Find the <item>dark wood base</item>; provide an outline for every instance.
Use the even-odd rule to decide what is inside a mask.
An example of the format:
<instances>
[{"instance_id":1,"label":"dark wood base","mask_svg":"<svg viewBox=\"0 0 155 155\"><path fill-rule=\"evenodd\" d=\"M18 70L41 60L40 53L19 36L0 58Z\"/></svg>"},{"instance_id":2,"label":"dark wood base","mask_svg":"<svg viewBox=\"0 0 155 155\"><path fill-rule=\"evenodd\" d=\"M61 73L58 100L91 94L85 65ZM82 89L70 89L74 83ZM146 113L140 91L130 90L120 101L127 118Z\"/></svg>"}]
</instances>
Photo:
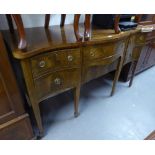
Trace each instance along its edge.
<instances>
[{"instance_id":1,"label":"dark wood base","mask_svg":"<svg viewBox=\"0 0 155 155\"><path fill-rule=\"evenodd\" d=\"M1 125L0 126L0 140L26 140L35 139L33 135L33 133L29 119L29 118L28 114L24 114L20 116L5 123Z\"/></svg>"},{"instance_id":2,"label":"dark wood base","mask_svg":"<svg viewBox=\"0 0 155 155\"><path fill-rule=\"evenodd\" d=\"M152 133L147 136L144 140L155 140L155 129Z\"/></svg>"}]
</instances>

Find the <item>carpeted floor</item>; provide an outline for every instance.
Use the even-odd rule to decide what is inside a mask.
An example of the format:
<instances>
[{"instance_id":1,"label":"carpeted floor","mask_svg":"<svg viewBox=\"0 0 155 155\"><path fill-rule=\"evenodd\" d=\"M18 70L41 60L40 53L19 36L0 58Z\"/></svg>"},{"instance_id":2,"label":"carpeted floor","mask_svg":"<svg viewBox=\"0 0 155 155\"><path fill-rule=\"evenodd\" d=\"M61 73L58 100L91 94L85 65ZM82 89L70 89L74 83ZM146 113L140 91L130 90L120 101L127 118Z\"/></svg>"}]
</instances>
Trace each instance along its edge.
<instances>
[{"instance_id":1,"label":"carpeted floor","mask_svg":"<svg viewBox=\"0 0 155 155\"><path fill-rule=\"evenodd\" d=\"M155 129L155 67L153 67L136 76L134 80L133 85L130 89L128 86L128 83L118 82L116 89L116 92L113 97L109 97L111 89L112 81L102 78L97 79L90 82L82 86L79 106L80 115L77 119L73 117L73 95L72 91L69 91L54 97L48 100L43 104L41 104L41 109L43 120L44 127L45 131L45 136L41 139L62 140L79 140L77 139L84 140L125 140L144 139L147 135Z\"/></svg>"}]
</instances>

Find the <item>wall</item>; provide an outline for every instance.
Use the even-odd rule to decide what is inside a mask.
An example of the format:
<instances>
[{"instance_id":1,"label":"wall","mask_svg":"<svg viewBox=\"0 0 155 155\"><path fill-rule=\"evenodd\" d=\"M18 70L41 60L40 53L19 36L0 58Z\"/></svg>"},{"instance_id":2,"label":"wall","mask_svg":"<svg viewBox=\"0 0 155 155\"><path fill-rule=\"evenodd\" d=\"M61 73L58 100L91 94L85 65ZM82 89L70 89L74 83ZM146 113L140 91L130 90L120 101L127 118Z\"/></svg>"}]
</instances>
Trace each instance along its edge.
<instances>
[{"instance_id":1,"label":"wall","mask_svg":"<svg viewBox=\"0 0 155 155\"><path fill-rule=\"evenodd\" d=\"M25 28L33 27L44 26L45 15L43 14L22 14L22 18L24 25ZM5 15L4 14L0 14L0 28L1 30L8 29L8 26ZM52 14L51 16L50 25L59 25L60 23L60 19L61 19L60 15L56 14ZM66 17L65 25L66 24L71 24L73 23L74 15L72 14L68 14ZM82 15L80 19L80 23L81 21L83 24L84 19L84 15Z\"/></svg>"}]
</instances>

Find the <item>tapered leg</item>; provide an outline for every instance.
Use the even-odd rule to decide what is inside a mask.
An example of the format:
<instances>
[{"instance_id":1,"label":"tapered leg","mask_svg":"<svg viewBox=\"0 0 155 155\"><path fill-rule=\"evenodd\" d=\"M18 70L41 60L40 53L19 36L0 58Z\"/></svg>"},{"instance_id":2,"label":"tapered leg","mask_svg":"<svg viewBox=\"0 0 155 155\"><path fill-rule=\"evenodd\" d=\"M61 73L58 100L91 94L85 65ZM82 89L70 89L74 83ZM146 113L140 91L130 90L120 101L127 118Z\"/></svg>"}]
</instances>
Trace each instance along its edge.
<instances>
[{"instance_id":1,"label":"tapered leg","mask_svg":"<svg viewBox=\"0 0 155 155\"><path fill-rule=\"evenodd\" d=\"M120 75L120 74L122 67L123 57L120 57L119 60L119 62L118 62L115 74L112 87L111 95L112 97L115 91L116 84Z\"/></svg>"},{"instance_id":2,"label":"tapered leg","mask_svg":"<svg viewBox=\"0 0 155 155\"><path fill-rule=\"evenodd\" d=\"M90 29L91 23L90 19L91 15L90 14L86 14L85 17L85 29L84 34L84 38L87 42L90 38Z\"/></svg>"},{"instance_id":3,"label":"tapered leg","mask_svg":"<svg viewBox=\"0 0 155 155\"><path fill-rule=\"evenodd\" d=\"M79 113L78 110L79 101L80 93L80 86L76 87L74 91L75 91L74 94L74 117L78 117Z\"/></svg>"},{"instance_id":4,"label":"tapered leg","mask_svg":"<svg viewBox=\"0 0 155 155\"><path fill-rule=\"evenodd\" d=\"M11 14L6 14L7 21L9 26L9 29L11 33L14 33L14 29L12 19Z\"/></svg>"},{"instance_id":5,"label":"tapered leg","mask_svg":"<svg viewBox=\"0 0 155 155\"><path fill-rule=\"evenodd\" d=\"M114 26L115 32L116 34L120 33L119 23L120 17L122 15L116 15L114 21Z\"/></svg>"},{"instance_id":6,"label":"tapered leg","mask_svg":"<svg viewBox=\"0 0 155 155\"><path fill-rule=\"evenodd\" d=\"M61 14L61 21L60 26L63 27L65 22L66 16L66 14Z\"/></svg>"},{"instance_id":7,"label":"tapered leg","mask_svg":"<svg viewBox=\"0 0 155 155\"><path fill-rule=\"evenodd\" d=\"M83 38L79 33L79 24L80 14L75 14L74 17L74 31L77 41L82 41L82 37Z\"/></svg>"},{"instance_id":8,"label":"tapered leg","mask_svg":"<svg viewBox=\"0 0 155 155\"><path fill-rule=\"evenodd\" d=\"M132 64L132 69L131 78L129 83L129 87L133 86L132 85L135 74L137 63L137 61L133 61Z\"/></svg>"},{"instance_id":9,"label":"tapered leg","mask_svg":"<svg viewBox=\"0 0 155 155\"><path fill-rule=\"evenodd\" d=\"M18 48L21 49L25 49L27 44L26 41L25 31L24 28L21 16L20 14L12 14L13 19L14 18L17 28L19 36L20 42L19 40Z\"/></svg>"},{"instance_id":10,"label":"tapered leg","mask_svg":"<svg viewBox=\"0 0 155 155\"><path fill-rule=\"evenodd\" d=\"M50 18L50 14L46 14L45 17L45 23L44 27L47 29L49 26Z\"/></svg>"},{"instance_id":11,"label":"tapered leg","mask_svg":"<svg viewBox=\"0 0 155 155\"><path fill-rule=\"evenodd\" d=\"M39 105L36 103L32 103L32 106L34 114L36 121L39 131L39 136L42 137L43 135L43 129L41 117L40 112Z\"/></svg>"}]
</instances>

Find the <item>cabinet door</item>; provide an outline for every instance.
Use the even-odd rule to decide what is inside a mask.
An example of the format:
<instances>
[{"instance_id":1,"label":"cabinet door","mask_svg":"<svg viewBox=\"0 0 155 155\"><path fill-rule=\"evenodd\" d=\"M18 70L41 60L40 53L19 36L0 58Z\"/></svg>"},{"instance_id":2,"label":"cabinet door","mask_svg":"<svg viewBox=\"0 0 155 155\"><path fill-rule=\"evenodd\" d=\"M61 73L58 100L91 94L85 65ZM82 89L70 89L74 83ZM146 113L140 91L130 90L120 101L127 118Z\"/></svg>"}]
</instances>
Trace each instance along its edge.
<instances>
[{"instance_id":1,"label":"cabinet door","mask_svg":"<svg viewBox=\"0 0 155 155\"><path fill-rule=\"evenodd\" d=\"M2 36L0 33L0 124L4 123L24 113L24 111L22 103L23 103L21 98L15 77L11 67L4 42L2 38Z\"/></svg>"},{"instance_id":2,"label":"cabinet door","mask_svg":"<svg viewBox=\"0 0 155 155\"><path fill-rule=\"evenodd\" d=\"M155 63L155 43L151 43L150 46L150 50L151 48L150 52L151 51L147 62L146 65L146 67L149 67L154 65Z\"/></svg>"},{"instance_id":3,"label":"cabinet door","mask_svg":"<svg viewBox=\"0 0 155 155\"><path fill-rule=\"evenodd\" d=\"M138 61L138 63L136 69L136 73L140 72L141 71L145 68L147 62L150 54L150 47L148 44L144 46L141 51L140 57Z\"/></svg>"}]
</instances>

